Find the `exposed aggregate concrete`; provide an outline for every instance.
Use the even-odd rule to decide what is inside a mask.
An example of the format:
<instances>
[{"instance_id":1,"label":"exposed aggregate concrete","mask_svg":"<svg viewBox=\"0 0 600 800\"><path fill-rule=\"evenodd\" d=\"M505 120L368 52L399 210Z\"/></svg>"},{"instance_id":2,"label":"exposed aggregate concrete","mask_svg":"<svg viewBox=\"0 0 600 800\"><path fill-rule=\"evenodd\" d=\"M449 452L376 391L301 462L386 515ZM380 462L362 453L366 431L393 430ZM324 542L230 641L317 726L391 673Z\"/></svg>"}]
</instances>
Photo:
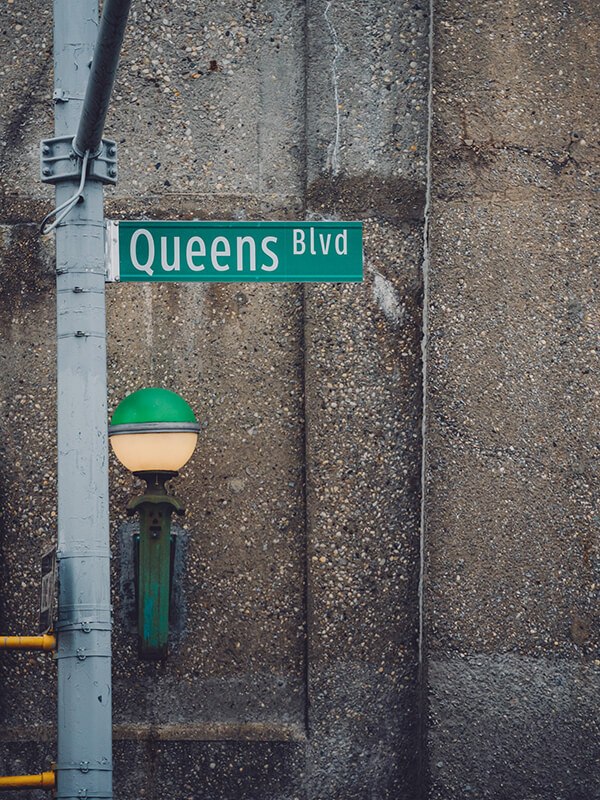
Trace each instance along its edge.
<instances>
[{"instance_id":1,"label":"exposed aggregate concrete","mask_svg":"<svg viewBox=\"0 0 600 800\"><path fill-rule=\"evenodd\" d=\"M430 715L428 736L431 798L590 798L600 795L598 761L600 676L598 518L598 255L598 10L595 3L546 3L436 2L428 323L425 522L426 526L425 623Z\"/></svg>"},{"instance_id":2,"label":"exposed aggregate concrete","mask_svg":"<svg viewBox=\"0 0 600 800\"><path fill-rule=\"evenodd\" d=\"M119 529L135 482L111 461L115 620L115 757L117 798L410 798L418 796L418 614L421 260L427 155L428 10L424 4L347 2L136 2L133 9L106 134L119 140L120 184L106 193L111 218L361 218L365 224L365 284L351 287L109 286L109 408L127 392L154 382L182 392L196 409L203 426L198 452L173 487L188 505L185 597L188 619L165 666L138 663L131 630L120 624ZM429 699L429 798L586 799L598 796L599 572L597 530L598 346L598 12L594 2L435 2L432 169L427 369L425 642ZM0 393L4 471L0 483L0 550L3 588L0 609L3 633L36 628L40 552L55 538L54 307L51 242L40 242L34 224L49 209L53 191L38 181L38 141L52 132L51 10L39 3L6 1L0 12L1 186ZM36 772L53 758L54 666L46 655L9 653L0 665L1 771Z\"/></svg>"},{"instance_id":3,"label":"exposed aggregate concrete","mask_svg":"<svg viewBox=\"0 0 600 800\"><path fill-rule=\"evenodd\" d=\"M188 621L173 639L170 659L160 666L138 662L132 630L123 623L119 536L126 502L139 487L111 457L114 636L115 785L117 798L256 798L274 800L415 796L416 766L417 581L420 429L420 269L426 152L427 16L425 5L358 2L137 2L133 6L106 132L119 145L119 184L105 193L109 218L364 219L366 280L363 286L108 286L109 411L127 392L155 383L182 392L203 424L197 452L172 487L189 508L183 523L188 541L183 591ZM51 11L26 0L1 7L3 38L0 96L10 112L0 127L5 161L0 200L7 238L2 260L3 437L3 456L15 466L2 477L3 595L0 621L7 632L35 627L40 545L55 539L54 304L51 243L39 245L34 224L50 207L52 190L38 182L38 139L52 134ZM0 665L3 686L4 770L36 772L53 753L54 667L47 657L11 654Z\"/></svg>"}]
</instances>

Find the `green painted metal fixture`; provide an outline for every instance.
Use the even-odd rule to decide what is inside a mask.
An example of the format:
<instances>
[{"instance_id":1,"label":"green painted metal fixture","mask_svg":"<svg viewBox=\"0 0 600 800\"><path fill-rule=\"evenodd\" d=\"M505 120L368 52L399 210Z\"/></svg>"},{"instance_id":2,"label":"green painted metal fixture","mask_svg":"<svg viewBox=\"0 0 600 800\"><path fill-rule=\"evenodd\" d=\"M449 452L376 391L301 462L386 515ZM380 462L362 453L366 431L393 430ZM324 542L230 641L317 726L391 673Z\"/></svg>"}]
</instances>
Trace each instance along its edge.
<instances>
[{"instance_id":1,"label":"green painted metal fixture","mask_svg":"<svg viewBox=\"0 0 600 800\"><path fill-rule=\"evenodd\" d=\"M127 507L127 514L132 515L138 512L140 522L137 561L138 632L139 638L139 654L142 659L158 660L167 656L168 646L170 599L171 591L171 519L173 512L182 515L185 509L178 499L167 494L164 483L149 481L144 494L132 500Z\"/></svg>"},{"instance_id":2,"label":"green painted metal fixture","mask_svg":"<svg viewBox=\"0 0 600 800\"><path fill-rule=\"evenodd\" d=\"M171 556L173 544L171 533L172 513L183 514L184 508L180 501L167 493L165 485L190 458L194 450L200 428L192 410L185 400L175 393L161 388L146 388L131 394L122 401L114 412L109 429L110 442L117 457L125 467L146 482L146 489L143 495L132 500L127 507L128 515L139 513L140 521L136 579L137 587L139 654L142 659L158 660L166 657L168 651L169 613L171 589Z\"/></svg>"}]
</instances>

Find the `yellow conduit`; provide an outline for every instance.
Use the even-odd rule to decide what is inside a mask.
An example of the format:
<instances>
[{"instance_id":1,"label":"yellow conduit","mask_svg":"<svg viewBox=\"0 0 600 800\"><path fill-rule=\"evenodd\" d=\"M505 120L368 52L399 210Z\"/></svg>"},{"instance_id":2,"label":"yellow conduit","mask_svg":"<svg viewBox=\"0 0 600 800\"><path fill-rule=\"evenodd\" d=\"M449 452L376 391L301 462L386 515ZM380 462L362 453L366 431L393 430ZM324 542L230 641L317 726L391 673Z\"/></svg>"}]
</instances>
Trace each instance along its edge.
<instances>
[{"instance_id":1,"label":"yellow conduit","mask_svg":"<svg viewBox=\"0 0 600 800\"><path fill-rule=\"evenodd\" d=\"M0 636L0 649L18 649L39 650L50 651L56 649L56 637L48 634L37 636Z\"/></svg>"},{"instance_id":2,"label":"yellow conduit","mask_svg":"<svg viewBox=\"0 0 600 800\"><path fill-rule=\"evenodd\" d=\"M55 774L52 770L40 774L32 775L10 776L0 777L0 791L6 789L25 789L34 788L53 789L55 786Z\"/></svg>"}]
</instances>

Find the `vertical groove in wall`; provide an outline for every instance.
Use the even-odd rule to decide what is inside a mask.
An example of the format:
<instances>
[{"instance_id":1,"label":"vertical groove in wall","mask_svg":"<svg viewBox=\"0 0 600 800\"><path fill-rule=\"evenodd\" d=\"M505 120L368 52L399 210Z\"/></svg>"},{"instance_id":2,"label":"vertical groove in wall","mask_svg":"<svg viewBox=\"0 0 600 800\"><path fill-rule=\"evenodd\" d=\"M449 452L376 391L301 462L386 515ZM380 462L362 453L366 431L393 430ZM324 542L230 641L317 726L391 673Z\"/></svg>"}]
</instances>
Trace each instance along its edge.
<instances>
[{"instance_id":1,"label":"vertical groove in wall","mask_svg":"<svg viewBox=\"0 0 600 800\"><path fill-rule=\"evenodd\" d=\"M434 0L429 0L429 29L428 33L429 61L427 112L426 189L424 215L423 238L422 283L423 290L422 311L422 369L421 494L419 587L418 591L419 615L418 651L419 671L418 675L419 707L418 733L419 761L419 779L418 796L424 800L427 795L427 715L428 711L427 694L427 676L425 646L425 626L424 619L425 607L426 549L426 492L427 470L427 396L429 327L428 320L429 298L429 268L430 264L429 229L431 211L432 177L431 156L432 152L433 102L434 24Z\"/></svg>"},{"instance_id":2,"label":"vertical groove in wall","mask_svg":"<svg viewBox=\"0 0 600 800\"><path fill-rule=\"evenodd\" d=\"M309 540L308 485L309 476L308 465L308 429L306 380L307 370L307 344L306 340L307 304L307 294L309 287L304 283L297 288L301 294L302 306L300 323L301 327L300 336L302 378L303 448L304 456L302 468L302 475L304 510L304 591L303 596L304 610L304 723L307 736L310 737L309 690L310 615L309 556L308 548ZM308 158L308 0L304 1L303 29L304 54L303 65L303 173L301 181L302 189L302 218L306 219L307 205Z\"/></svg>"}]
</instances>

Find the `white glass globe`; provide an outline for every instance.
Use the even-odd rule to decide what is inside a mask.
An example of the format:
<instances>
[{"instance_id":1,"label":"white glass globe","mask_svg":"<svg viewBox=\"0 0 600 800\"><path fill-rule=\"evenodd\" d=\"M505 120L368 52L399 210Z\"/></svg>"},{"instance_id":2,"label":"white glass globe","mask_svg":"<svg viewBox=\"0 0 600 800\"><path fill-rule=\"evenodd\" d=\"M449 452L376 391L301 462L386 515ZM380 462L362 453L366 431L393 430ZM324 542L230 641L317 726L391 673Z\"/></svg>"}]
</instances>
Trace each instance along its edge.
<instances>
[{"instance_id":1,"label":"white glass globe","mask_svg":"<svg viewBox=\"0 0 600 800\"><path fill-rule=\"evenodd\" d=\"M193 454L198 438L198 433L193 431L165 431L161 432L126 433L110 436L111 444L117 458L130 472L177 472L186 464Z\"/></svg>"}]
</instances>

